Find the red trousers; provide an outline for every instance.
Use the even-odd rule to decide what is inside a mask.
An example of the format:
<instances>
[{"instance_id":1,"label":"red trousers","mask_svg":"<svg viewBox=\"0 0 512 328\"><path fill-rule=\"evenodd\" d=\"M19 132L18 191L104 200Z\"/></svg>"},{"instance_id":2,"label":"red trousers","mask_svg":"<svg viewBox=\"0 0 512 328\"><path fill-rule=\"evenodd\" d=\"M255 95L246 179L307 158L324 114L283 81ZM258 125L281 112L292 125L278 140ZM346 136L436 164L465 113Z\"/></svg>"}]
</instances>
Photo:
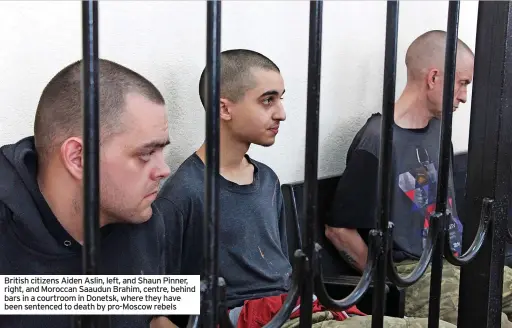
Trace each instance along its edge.
<instances>
[{"instance_id":1,"label":"red trousers","mask_svg":"<svg viewBox=\"0 0 512 328\"><path fill-rule=\"evenodd\" d=\"M241 310L236 328L261 328L271 320L277 313L283 305L286 298L287 294L282 294L280 295L245 301L242 310ZM344 311L330 311L333 315L335 320L342 321L349 317L349 314L363 316L367 315L359 310L354 306ZM313 303L313 313L325 311L327 310L324 306L319 303L317 298ZM300 307L298 307L291 314L290 319L292 319L300 316ZM300 305L300 297L296 304Z\"/></svg>"}]
</instances>

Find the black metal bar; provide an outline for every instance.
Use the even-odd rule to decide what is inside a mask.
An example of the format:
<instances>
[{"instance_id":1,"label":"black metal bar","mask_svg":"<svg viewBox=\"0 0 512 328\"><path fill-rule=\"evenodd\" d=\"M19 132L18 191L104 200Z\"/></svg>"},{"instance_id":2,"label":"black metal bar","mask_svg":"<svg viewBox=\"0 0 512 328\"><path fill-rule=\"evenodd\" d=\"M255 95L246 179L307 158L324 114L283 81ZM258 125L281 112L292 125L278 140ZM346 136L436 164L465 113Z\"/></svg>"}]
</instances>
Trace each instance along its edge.
<instances>
[{"instance_id":1,"label":"black metal bar","mask_svg":"<svg viewBox=\"0 0 512 328\"><path fill-rule=\"evenodd\" d=\"M188 320L186 328L197 328L201 326L200 323L201 319L201 315L202 314L198 315L189 316L189 320ZM205 279L202 279L200 283L200 298L202 301L205 297L206 291L207 290L206 283Z\"/></svg>"},{"instance_id":2,"label":"black metal bar","mask_svg":"<svg viewBox=\"0 0 512 328\"><path fill-rule=\"evenodd\" d=\"M500 327L500 315L502 303L504 252L507 227L509 200L511 192L512 136L512 70L512 7L510 2L494 1L481 1L479 5L477 25L474 78L468 153L468 163L466 192L467 216L464 221L463 248L467 249L478 229L480 222L480 210L483 199L489 198L494 200L491 218L491 227L480 251L472 262L461 267L458 318L457 326L462 328L485 327L489 328Z\"/></svg>"},{"instance_id":3,"label":"black metal bar","mask_svg":"<svg viewBox=\"0 0 512 328\"><path fill-rule=\"evenodd\" d=\"M219 278L218 282L219 292L219 326L223 328L230 328L234 327L231 323L225 301L226 299L226 284L224 279L220 277Z\"/></svg>"},{"instance_id":4,"label":"black metal bar","mask_svg":"<svg viewBox=\"0 0 512 328\"><path fill-rule=\"evenodd\" d=\"M505 250L506 232L508 220L509 199L509 195L505 195L498 204L492 204L497 206L492 206L492 226L493 232L491 242L491 264L489 270L489 300L487 308L488 315L487 320L487 328L502 328L501 321L504 267L505 261Z\"/></svg>"},{"instance_id":5,"label":"black metal bar","mask_svg":"<svg viewBox=\"0 0 512 328\"><path fill-rule=\"evenodd\" d=\"M98 45L98 2L90 0L82 2L83 34L83 64L82 68L83 94L83 123L84 155L84 214L84 234L85 246L83 249L83 262L85 274L97 274L98 270L99 226L99 122L99 68Z\"/></svg>"},{"instance_id":6,"label":"black metal bar","mask_svg":"<svg viewBox=\"0 0 512 328\"><path fill-rule=\"evenodd\" d=\"M395 99L397 46L399 13L399 5L398 1L387 1L384 71L383 90L383 102L378 177L378 204L376 212L377 222L377 227L382 235L383 247L381 256L378 260L375 275L375 284L373 297L372 316L372 328L379 328L383 327L383 320L385 308L385 289L387 262L387 251L392 241L389 240L388 228L390 220L392 192L392 178L391 174L392 170L393 132Z\"/></svg>"},{"instance_id":7,"label":"black metal bar","mask_svg":"<svg viewBox=\"0 0 512 328\"><path fill-rule=\"evenodd\" d=\"M207 84L206 99L206 141L205 200L205 213L203 225L204 247L204 263L203 278L206 284L206 290L201 302L201 326L207 328L213 328L217 327L218 285L218 242L219 220L219 161L220 151L219 147L220 131L219 105L220 99L220 54L221 32L221 1L207 1L207 29L206 62L206 80Z\"/></svg>"},{"instance_id":8,"label":"black metal bar","mask_svg":"<svg viewBox=\"0 0 512 328\"><path fill-rule=\"evenodd\" d=\"M447 261L453 265L460 266L467 264L473 260L476 256L480 250L484 242L489 229L493 205L493 200L488 198L484 198L482 206L480 224L474 240L470 247L463 255L459 256L455 256L450 246L449 235L445 233L445 241L444 254ZM451 215L448 217L451 218Z\"/></svg>"},{"instance_id":9,"label":"black metal bar","mask_svg":"<svg viewBox=\"0 0 512 328\"><path fill-rule=\"evenodd\" d=\"M372 281L375 270L376 264L382 253L382 235L376 230L371 230L369 234L369 242L367 260L366 266L360 281L352 292L342 300L338 300L332 299L325 288L321 262L321 253L322 247L318 244L316 244L315 251L317 269L315 273L314 282L315 291L321 304L330 309L341 311L347 309L357 303L364 295L368 289Z\"/></svg>"},{"instance_id":10,"label":"black metal bar","mask_svg":"<svg viewBox=\"0 0 512 328\"><path fill-rule=\"evenodd\" d=\"M434 246L441 226L441 218L436 215L432 215L430 219L430 227L427 238L426 243L419 261L414 270L408 275L402 278L397 271L392 256L392 248L389 248L388 253L388 276L389 280L399 287L408 287L416 283L425 273L432 258ZM393 240L393 226L390 226L389 232L390 240Z\"/></svg>"},{"instance_id":11,"label":"black metal bar","mask_svg":"<svg viewBox=\"0 0 512 328\"><path fill-rule=\"evenodd\" d=\"M321 68L322 26L323 1L310 1L309 38L308 77L307 94L306 140L305 158L304 210L304 221L303 250L307 258L307 265L302 277L301 299L300 304L301 308L300 323L300 328L310 328L312 324L312 310L313 282L315 263L314 248L317 235L317 203L318 187L317 183L318 173L318 149L320 97Z\"/></svg>"},{"instance_id":12,"label":"black metal bar","mask_svg":"<svg viewBox=\"0 0 512 328\"><path fill-rule=\"evenodd\" d=\"M428 326L430 328L438 328L439 326L441 285L443 265L444 241L447 225L446 207L448 192L450 167L451 163L450 159L452 154L451 144L451 140L453 105L457 47L458 39L458 22L460 5L459 1L449 1L445 55L442 116L439 157L439 161L438 180L436 202L436 215L439 215L441 219L441 228L435 241L434 252L432 259L430 292Z\"/></svg>"},{"instance_id":13,"label":"black metal bar","mask_svg":"<svg viewBox=\"0 0 512 328\"><path fill-rule=\"evenodd\" d=\"M99 124L100 120L99 113L99 61L98 38L98 1L88 0L82 2L82 51L83 55L82 72L83 132L84 164L83 191L83 210L84 246L82 250L82 256L83 274L94 275L98 274L100 245L99 222L100 191L99 184L99 139L100 129ZM101 316L80 316L75 322L75 326L86 328L100 328L102 320Z\"/></svg>"}]
</instances>

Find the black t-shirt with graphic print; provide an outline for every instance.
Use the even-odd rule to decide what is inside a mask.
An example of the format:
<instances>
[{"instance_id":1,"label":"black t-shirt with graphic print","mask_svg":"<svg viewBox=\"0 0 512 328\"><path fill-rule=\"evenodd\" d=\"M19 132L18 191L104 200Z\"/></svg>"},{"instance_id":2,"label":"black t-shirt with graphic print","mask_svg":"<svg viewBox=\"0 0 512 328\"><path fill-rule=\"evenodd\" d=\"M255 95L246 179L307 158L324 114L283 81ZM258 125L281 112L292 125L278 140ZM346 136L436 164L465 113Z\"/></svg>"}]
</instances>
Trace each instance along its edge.
<instances>
[{"instance_id":1,"label":"black t-shirt with graphic print","mask_svg":"<svg viewBox=\"0 0 512 328\"><path fill-rule=\"evenodd\" d=\"M394 178L390 221L394 222L393 257L397 263L406 259L419 259L423 250L428 232L430 214L434 212L436 204L439 148L441 121L433 118L425 128L417 129L404 129L393 123L393 155L392 174ZM379 154L380 148L381 114L373 114L356 136L349 150L346 168L341 177L330 213L326 222L329 226L357 229L366 243L369 230L376 227L376 216ZM462 226L456 211L452 170L450 167L447 207L453 217L449 231L452 249L456 254L460 253L461 247Z\"/></svg>"}]
</instances>

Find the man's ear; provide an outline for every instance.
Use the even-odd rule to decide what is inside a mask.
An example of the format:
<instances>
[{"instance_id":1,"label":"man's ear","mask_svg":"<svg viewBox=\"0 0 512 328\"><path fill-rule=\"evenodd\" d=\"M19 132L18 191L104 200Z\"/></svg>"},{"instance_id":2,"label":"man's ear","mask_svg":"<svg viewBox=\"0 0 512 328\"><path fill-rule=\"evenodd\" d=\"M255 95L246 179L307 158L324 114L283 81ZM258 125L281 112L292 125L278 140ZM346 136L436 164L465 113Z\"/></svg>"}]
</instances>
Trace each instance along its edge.
<instances>
[{"instance_id":1,"label":"man's ear","mask_svg":"<svg viewBox=\"0 0 512 328\"><path fill-rule=\"evenodd\" d=\"M83 143L81 138L75 137L71 137L64 141L60 148L60 153L62 161L64 166L73 177L78 180L82 180L83 176L83 164L84 160L83 155Z\"/></svg>"},{"instance_id":2,"label":"man's ear","mask_svg":"<svg viewBox=\"0 0 512 328\"><path fill-rule=\"evenodd\" d=\"M431 90L435 87L436 83L439 83L439 70L435 69L433 69L429 71L427 75L427 85L429 90Z\"/></svg>"},{"instance_id":3,"label":"man's ear","mask_svg":"<svg viewBox=\"0 0 512 328\"><path fill-rule=\"evenodd\" d=\"M232 104L229 100L224 98L220 98L220 106L219 110L220 112L220 116L221 120L223 120L227 121L231 120L232 116L231 109L232 111Z\"/></svg>"}]
</instances>

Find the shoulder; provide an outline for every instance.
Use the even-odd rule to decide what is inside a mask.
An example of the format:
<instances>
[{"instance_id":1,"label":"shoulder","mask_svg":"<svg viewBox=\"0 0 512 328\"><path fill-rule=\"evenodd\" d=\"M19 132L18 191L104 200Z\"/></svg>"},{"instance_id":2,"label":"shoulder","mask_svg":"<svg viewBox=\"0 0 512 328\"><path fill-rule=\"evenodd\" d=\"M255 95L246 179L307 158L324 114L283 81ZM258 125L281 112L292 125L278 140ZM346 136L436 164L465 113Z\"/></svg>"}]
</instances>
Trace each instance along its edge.
<instances>
[{"instance_id":1,"label":"shoulder","mask_svg":"<svg viewBox=\"0 0 512 328\"><path fill-rule=\"evenodd\" d=\"M379 113L374 113L369 117L365 123L359 130L355 136L349 149L349 153L347 157L347 162L350 161L351 153L358 150L362 150L367 152L375 156L378 156L380 145L381 131L381 127L382 115Z\"/></svg>"},{"instance_id":2,"label":"shoulder","mask_svg":"<svg viewBox=\"0 0 512 328\"><path fill-rule=\"evenodd\" d=\"M436 118L432 118L429 122L428 127L428 132L426 133L433 135L437 138L439 133L440 133L442 123L440 119Z\"/></svg>"},{"instance_id":3,"label":"shoulder","mask_svg":"<svg viewBox=\"0 0 512 328\"><path fill-rule=\"evenodd\" d=\"M360 143L362 147L367 143L379 143L381 136L381 127L382 117L380 113L376 113L371 116L366 122L364 126L360 129L361 137L361 141Z\"/></svg>"},{"instance_id":4,"label":"shoulder","mask_svg":"<svg viewBox=\"0 0 512 328\"><path fill-rule=\"evenodd\" d=\"M202 206L204 198L204 167L202 162L197 156L191 155L180 166L163 184L154 204L162 217L165 225L177 230L181 230L182 226L187 224L190 219L197 216L201 216Z\"/></svg>"},{"instance_id":5,"label":"shoulder","mask_svg":"<svg viewBox=\"0 0 512 328\"><path fill-rule=\"evenodd\" d=\"M273 193L280 193L280 186L281 186L279 178L272 168L265 164L259 161L255 160L251 158L247 155L252 164L255 166L258 171L258 177L260 181L260 184L263 190L268 190L267 188L273 189Z\"/></svg>"},{"instance_id":6,"label":"shoulder","mask_svg":"<svg viewBox=\"0 0 512 328\"><path fill-rule=\"evenodd\" d=\"M256 160L249 158L258 171L259 187L260 192L267 195L272 195L272 199L278 198L278 204L280 204L282 200L281 183L279 178L272 168L265 164Z\"/></svg>"},{"instance_id":7,"label":"shoulder","mask_svg":"<svg viewBox=\"0 0 512 328\"><path fill-rule=\"evenodd\" d=\"M200 160L197 156L191 155L180 165L176 172L169 177L163 184L157 198L157 203L166 200L178 206L188 203L192 199L202 197L204 190L204 169Z\"/></svg>"},{"instance_id":8,"label":"shoulder","mask_svg":"<svg viewBox=\"0 0 512 328\"><path fill-rule=\"evenodd\" d=\"M271 181L275 181L279 182L279 179L277 175L272 168L265 164L252 158L247 155L247 156L252 164L258 169L259 174L267 179L270 179Z\"/></svg>"}]
</instances>

